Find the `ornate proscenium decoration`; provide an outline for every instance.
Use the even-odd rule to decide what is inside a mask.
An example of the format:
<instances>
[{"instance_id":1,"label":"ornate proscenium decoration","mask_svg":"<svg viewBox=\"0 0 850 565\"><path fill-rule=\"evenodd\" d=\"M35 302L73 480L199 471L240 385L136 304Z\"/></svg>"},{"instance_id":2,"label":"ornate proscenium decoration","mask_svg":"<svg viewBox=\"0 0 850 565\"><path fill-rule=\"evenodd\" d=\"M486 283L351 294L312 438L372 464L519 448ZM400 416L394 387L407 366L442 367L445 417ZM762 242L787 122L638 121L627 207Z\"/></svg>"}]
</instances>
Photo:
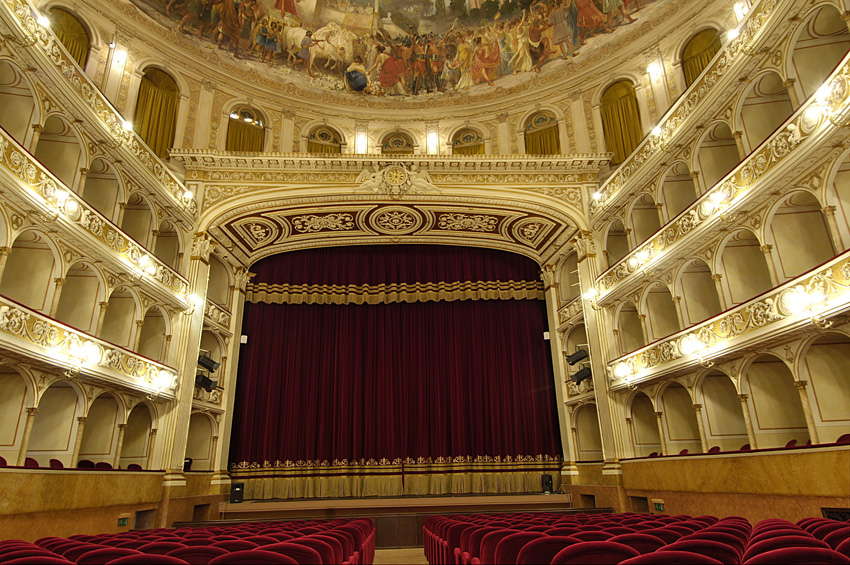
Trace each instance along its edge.
<instances>
[{"instance_id":1,"label":"ornate proscenium decoration","mask_svg":"<svg viewBox=\"0 0 850 565\"><path fill-rule=\"evenodd\" d=\"M440 193L434 185L428 172L419 168L414 162L409 168L403 163L394 163L380 169L376 166L371 169L365 168L358 177L358 190L387 195L392 199L399 199L408 194L425 194Z\"/></svg>"}]
</instances>

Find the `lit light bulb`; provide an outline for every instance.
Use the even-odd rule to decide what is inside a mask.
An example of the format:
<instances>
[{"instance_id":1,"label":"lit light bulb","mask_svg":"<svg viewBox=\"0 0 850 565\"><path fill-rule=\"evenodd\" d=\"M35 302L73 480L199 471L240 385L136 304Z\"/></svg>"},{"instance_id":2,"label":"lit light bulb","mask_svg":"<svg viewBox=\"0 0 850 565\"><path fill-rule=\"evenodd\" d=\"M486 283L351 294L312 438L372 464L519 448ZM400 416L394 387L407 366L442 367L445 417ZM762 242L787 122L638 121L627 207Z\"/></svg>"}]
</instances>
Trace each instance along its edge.
<instances>
[{"instance_id":1,"label":"lit light bulb","mask_svg":"<svg viewBox=\"0 0 850 565\"><path fill-rule=\"evenodd\" d=\"M37 16L37 23L41 26L46 28L50 28L51 23L50 19L46 16L42 14L41 14Z\"/></svg>"},{"instance_id":2,"label":"lit light bulb","mask_svg":"<svg viewBox=\"0 0 850 565\"><path fill-rule=\"evenodd\" d=\"M639 266L639 262L636 256L631 256L627 261L627 265L630 269L634 270L635 269Z\"/></svg>"},{"instance_id":3,"label":"lit light bulb","mask_svg":"<svg viewBox=\"0 0 850 565\"><path fill-rule=\"evenodd\" d=\"M813 308L826 300L826 294L819 288L815 288L807 291L803 286L796 286L785 293L782 300L785 307L791 314L797 314L810 313Z\"/></svg>"},{"instance_id":4,"label":"lit light bulb","mask_svg":"<svg viewBox=\"0 0 850 565\"><path fill-rule=\"evenodd\" d=\"M202 305L204 302L203 297L202 299L199 295L193 293L193 294L189 295L188 299L189 303L196 307Z\"/></svg>"},{"instance_id":5,"label":"lit light bulb","mask_svg":"<svg viewBox=\"0 0 850 565\"><path fill-rule=\"evenodd\" d=\"M833 89L832 85L828 83L825 83L820 86L816 92L815 97L816 103L821 104L826 104L832 94Z\"/></svg>"},{"instance_id":6,"label":"lit light bulb","mask_svg":"<svg viewBox=\"0 0 850 565\"><path fill-rule=\"evenodd\" d=\"M649 250L644 248L638 252L635 256L640 264L644 264L650 259L651 255Z\"/></svg>"},{"instance_id":7,"label":"lit light bulb","mask_svg":"<svg viewBox=\"0 0 850 565\"><path fill-rule=\"evenodd\" d=\"M582 299L591 301L596 299L600 293L594 286L583 293L582 295Z\"/></svg>"},{"instance_id":8,"label":"lit light bulb","mask_svg":"<svg viewBox=\"0 0 850 565\"><path fill-rule=\"evenodd\" d=\"M706 344L697 336L693 334L690 334L685 336L680 340L679 347L681 353L686 356L694 354L704 349Z\"/></svg>"},{"instance_id":9,"label":"lit light bulb","mask_svg":"<svg viewBox=\"0 0 850 565\"><path fill-rule=\"evenodd\" d=\"M631 366L625 362L621 362L614 366L613 370L613 374L615 378L620 379L624 379L630 377L633 373Z\"/></svg>"},{"instance_id":10,"label":"lit light bulb","mask_svg":"<svg viewBox=\"0 0 850 565\"><path fill-rule=\"evenodd\" d=\"M736 18L739 23L744 19L749 12L749 5L745 2L741 1L734 4L733 8Z\"/></svg>"},{"instance_id":11,"label":"lit light bulb","mask_svg":"<svg viewBox=\"0 0 850 565\"><path fill-rule=\"evenodd\" d=\"M127 59L127 50L118 48L113 51L112 64L115 66L123 66Z\"/></svg>"},{"instance_id":12,"label":"lit light bulb","mask_svg":"<svg viewBox=\"0 0 850 565\"><path fill-rule=\"evenodd\" d=\"M739 27L728 30L726 36L729 41L733 41L739 37L740 33Z\"/></svg>"},{"instance_id":13,"label":"lit light bulb","mask_svg":"<svg viewBox=\"0 0 850 565\"><path fill-rule=\"evenodd\" d=\"M657 79L662 75L663 71L663 66L657 61L652 61L647 67L647 72L653 80Z\"/></svg>"},{"instance_id":14,"label":"lit light bulb","mask_svg":"<svg viewBox=\"0 0 850 565\"><path fill-rule=\"evenodd\" d=\"M127 131L131 131L133 130L133 126L132 122L125 120L122 121L122 126L123 130Z\"/></svg>"},{"instance_id":15,"label":"lit light bulb","mask_svg":"<svg viewBox=\"0 0 850 565\"><path fill-rule=\"evenodd\" d=\"M239 115L235 112L231 112L229 116L230 118L235 120L239 119Z\"/></svg>"},{"instance_id":16,"label":"lit light bulb","mask_svg":"<svg viewBox=\"0 0 850 565\"><path fill-rule=\"evenodd\" d=\"M186 200L190 200L194 198L194 193L190 190L186 190L183 194L183 198Z\"/></svg>"},{"instance_id":17,"label":"lit light bulb","mask_svg":"<svg viewBox=\"0 0 850 565\"><path fill-rule=\"evenodd\" d=\"M153 386L158 392L162 392L173 387L176 378L175 374L163 369L157 373L153 380Z\"/></svg>"},{"instance_id":18,"label":"lit light bulb","mask_svg":"<svg viewBox=\"0 0 850 565\"><path fill-rule=\"evenodd\" d=\"M592 195L592 198L596 201L601 201L603 197L603 193L599 191L595 191Z\"/></svg>"},{"instance_id":19,"label":"lit light bulb","mask_svg":"<svg viewBox=\"0 0 850 565\"><path fill-rule=\"evenodd\" d=\"M662 133L662 129L660 125L656 125L651 131L651 134L655 137L659 137Z\"/></svg>"}]
</instances>

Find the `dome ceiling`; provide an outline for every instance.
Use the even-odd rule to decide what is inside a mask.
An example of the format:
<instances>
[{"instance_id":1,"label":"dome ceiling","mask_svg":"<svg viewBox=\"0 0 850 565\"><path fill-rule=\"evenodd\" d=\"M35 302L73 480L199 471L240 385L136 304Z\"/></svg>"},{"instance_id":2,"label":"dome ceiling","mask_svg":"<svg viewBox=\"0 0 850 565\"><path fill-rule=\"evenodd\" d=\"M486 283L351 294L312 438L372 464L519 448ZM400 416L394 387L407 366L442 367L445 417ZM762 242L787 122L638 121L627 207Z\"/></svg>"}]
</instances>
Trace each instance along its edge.
<instances>
[{"instance_id":1,"label":"dome ceiling","mask_svg":"<svg viewBox=\"0 0 850 565\"><path fill-rule=\"evenodd\" d=\"M303 84L371 96L432 96L448 92L486 92L495 86L515 87L542 72L557 71L559 66L606 42L619 29L643 17L647 7L672 0L213 0L131 0L153 18L207 45L224 50L248 64L269 66Z\"/></svg>"}]
</instances>

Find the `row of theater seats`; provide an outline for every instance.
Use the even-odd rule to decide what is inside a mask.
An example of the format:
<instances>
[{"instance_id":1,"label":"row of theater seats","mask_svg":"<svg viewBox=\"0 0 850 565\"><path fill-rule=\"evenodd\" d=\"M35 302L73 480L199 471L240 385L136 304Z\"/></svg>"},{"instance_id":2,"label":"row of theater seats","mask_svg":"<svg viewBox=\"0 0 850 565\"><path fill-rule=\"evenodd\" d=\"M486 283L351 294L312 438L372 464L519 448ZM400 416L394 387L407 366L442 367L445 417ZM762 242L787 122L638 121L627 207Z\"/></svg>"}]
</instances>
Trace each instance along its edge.
<instances>
[{"instance_id":1,"label":"row of theater seats","mask_svg":"<svg viewBox=\"0 0 850 565\"><path fill-rule=\"evenodd\" d=\"M618 514L600 514L529 513L525 514L471 515L432 517L423 524L426 557L429 563L443 565L544 565L548 564L617 565L850 565L850 523L819 518L807 518L795 524L780 519L764 520L753 527L746 519L739 517L718 518L711 516L673 516L630 513Z\"/></svg>"},{"instance_id":2,"label":"row of theater seats","mask_svg":"<svg viewBox=\"0 0 850 565\"><path fill-rule=\"evenodd\" d=\"M803 445L799 445L796 439L790 439L783 447L773 448L768 448L753 450L749 443L743 445L737 450L727 451L723 451L720 446L713 446L705 453L710 454L735 453L744 452L758 452L775 451L791 449L802 449L816 447L826 447L846 445L850 445L850 434L842 434L835 442L814 444L809 440ZM680 456L687 455L704 455L704 453L690 453L688 449L683 449L676 455ZM658 452L652 452L647 457L663 457L664 455Z\"/></svg>"},{"instance_id":3,"label":"row of theater seats","mask_svg":"<svg viewBox=\"0 0 850 565\"><path fill-rule=\"evenodd\" d=\"M65 469L64 465L59 459L49 459L49 467L41 467L36 459L27 456L24 463L23 468L32 469L44 468L45 469ZM90 460L80 460L77 465L76 469L114 470L112 464L105 462L94 462ZM143 470L142 466L137 464L129 464L126 470L133 471L139 471ZM4 468L8 467L7 460L0 455L0 468Z\"/></svg>"},{"instance_id":4,"label":"row of theater seats","mask_svg":"<svg viewBox=\"0 0 850 565\"><path fill-rule=\"evenodd\" d=\"M375 528L371 520L364 519L325 521L259 522L217 526L133 531L119 534L77 535L66 538L52 537L39 539L34 543L17 540L0 541L0 562L4 565L173 565L253 565L257 564L350 565L368 565L373 562L375 547Z\"/></svg>"}]
</instances>

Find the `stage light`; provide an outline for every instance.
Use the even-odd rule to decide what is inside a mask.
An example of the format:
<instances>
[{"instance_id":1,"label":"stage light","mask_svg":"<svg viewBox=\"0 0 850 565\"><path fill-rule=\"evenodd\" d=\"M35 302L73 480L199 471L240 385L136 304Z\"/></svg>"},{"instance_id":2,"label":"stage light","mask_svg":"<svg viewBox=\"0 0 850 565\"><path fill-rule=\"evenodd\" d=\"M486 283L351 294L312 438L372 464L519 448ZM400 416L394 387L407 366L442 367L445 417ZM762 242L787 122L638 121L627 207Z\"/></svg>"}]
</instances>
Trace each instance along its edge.
<instances>
[{"instance_id":1,"label":"stage light","mask_svg":"<svg viewBox=\"0 0 850 565\"><path fill-rule=\"evenodd\" d=\"M211 392L218 388L217 382L205 375L201 374L196 374L195 382L195 386L204 390L207 392Z\"/></svg>"},{"instance_id":2,"label":"stage light","mask_svg":"<svg viewBox=\"0 0 850 565\"><path fill-rule=\"evenodd\" d=\"M571 376L571 380L577 385L586 380L592 378L592 370L588 367L584 367Z\"/></svg>"},{"instance_id":3,"label":"stage light","mask_svg":"<svg viewBox=\"0 0 850 565\"><path fill-rule=\"evenodd\" d=\"M579 349L574 353L567 356L568 363L572 366L573 365L588 358L589 357L588 352L584 349Z\"/></svg>"},{"instance_id":4,"label":"stage light","mask_svg":"<svg viewBox=\"0 0 850 565\"><path fill-rule=\"evenodd\" d=\"M215 372L219 367L220 363L214 360L207 355L202 352L197 361L198 365L211 372Z\"/></svg>"}]
</instances>

